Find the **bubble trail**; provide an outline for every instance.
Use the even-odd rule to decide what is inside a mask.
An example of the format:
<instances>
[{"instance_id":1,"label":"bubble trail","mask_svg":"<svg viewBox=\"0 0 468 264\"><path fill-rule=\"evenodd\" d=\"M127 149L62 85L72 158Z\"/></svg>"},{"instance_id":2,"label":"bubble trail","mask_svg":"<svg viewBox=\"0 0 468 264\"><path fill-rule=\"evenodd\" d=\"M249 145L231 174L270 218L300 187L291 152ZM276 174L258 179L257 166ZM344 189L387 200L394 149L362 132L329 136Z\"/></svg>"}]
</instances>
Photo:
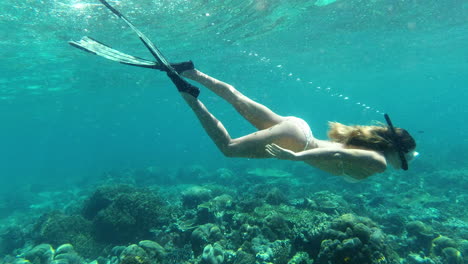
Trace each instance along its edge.
<instances>
[{"instance_id":1,"label":"bubble trail","mask_svg":"<svg viewBox=\"0 0 468 264\"><path fill-rule=\"evenodd\" d=\"M313 81L306 81L302 78L300 76L296 76L293 72L287 70L282 64L278 64L274 65L269 58L262 56L257 52L251 51L243 50L239 53L252 58L271 67L271 70L276 72L282 76L286 76L292 80L303 85L307 88L311 89L315 92L319 93L345 101L346 103L350 103L358 107L361 111L366 112L378 114L382 115L384 112L380 110L365 103L358 101L354 101L351 96L345 94L341 92L337 89L330 87L324 87L316 85Z\"/></svg>"}]
</instances>

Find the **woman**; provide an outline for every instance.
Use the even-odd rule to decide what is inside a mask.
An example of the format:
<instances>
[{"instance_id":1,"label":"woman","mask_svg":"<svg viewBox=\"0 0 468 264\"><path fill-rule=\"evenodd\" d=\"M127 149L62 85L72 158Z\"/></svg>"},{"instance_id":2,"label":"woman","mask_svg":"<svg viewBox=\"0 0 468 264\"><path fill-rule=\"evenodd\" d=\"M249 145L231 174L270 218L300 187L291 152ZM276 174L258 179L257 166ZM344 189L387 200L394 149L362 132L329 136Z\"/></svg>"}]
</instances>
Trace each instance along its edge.
<instances>
[{"instance_id":1,"label":"woman","mask_svg":"<svg viewBox=\"0 0 468 264\"><path fill-rule=\"evenodd\" d=\"M329 137L331 141L321 140L314 138L308 124L300 118L280 116L264 106L243 95L232 86L209 76L195 69L192 62L185 62L177 64L169 64L156 46L125 17L105 0L99 1L121 19L135 32L157 61L151 61L117 51L108 46L89 37L84 37L79 41L70 41L70 45L114 61L129 65L165 71L199 119L205 130L223 154L230 157L267 158L274 157L280 159L303 161L313 166L335 175L347 176L359 180L384 171L389 163L396 168L407 169L407 160L413 156L416 145L414 140L405 130L393 127L389 118L385 116L389 127L367 126L347 126L337 123L330 123ZM247 120L259 131L239 138L232 139L222 123L215 118L197 98L199 94L198 88L188 83L181 75L205 86L228 102Z\"/></svg>"},{"instance_id":2,"label":"woman","mask_svg":"<svg viewBox=\"0 0 468 264\"><path fill-rule=\"evenodd\" d=\"M191 62L178 65L173 65L181 75L203 85L228 102L248 121L257 128L257 132L238 138L231 138L225 127L214 115L210 113L201 101L197 99L198 91L194 86L181 85L176 76L168 74L179 90L185 100L197 116L208 135L225 156L230 157L265 158L274 158L297 161L301 161L335 175L347 176L358 180L366 178L374 174L384 172L390 163L394 168L402 168L407 169L406 160L412 158L416 145L414 140L406 130L398 128L380 126L346 126L342 124L331 122L329 133L330 141L315 139L306 121L299 118L290 116L286 117L278 115L265 106L250 99L235 89L232 85L222 82L195 69Z\"/></svg>"}]
</instances>

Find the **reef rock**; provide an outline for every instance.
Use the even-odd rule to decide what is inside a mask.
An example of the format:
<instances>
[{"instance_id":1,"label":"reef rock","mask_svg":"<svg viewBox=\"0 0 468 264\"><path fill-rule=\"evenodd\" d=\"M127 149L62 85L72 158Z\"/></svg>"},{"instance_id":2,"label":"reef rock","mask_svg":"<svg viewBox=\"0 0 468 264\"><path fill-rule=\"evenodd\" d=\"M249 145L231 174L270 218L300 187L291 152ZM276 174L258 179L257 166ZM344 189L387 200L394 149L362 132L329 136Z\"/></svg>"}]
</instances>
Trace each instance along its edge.
<instances>
[{"instance_id":1,"label":"reef rock","mask_svg":"<svg viewBox=\"0 0 468 264\"><path fill-rule=\"evenodd\" d=\"M106 186L98 188L95 192L86 202L83 209L84 216L91 220L93 228L96 238L103 242L116 244L121 243L135 242L150 235L150 229L160 226L167 221L167 210L164 205L164 201L157 195L153 192L148 190L126 186L117 185L115 186Z\"/></svg>"},{"instance_id":2,"label":"reef rock","mask_svg":"<svg viewBox=\"0 0 468 264\"><path fill-rule=\"evenodd\" d=\"M224 250L219 244L215 243L214 245L209 244L204 247L202 255L202 263L209 264L222 264L224 261Z\"/></svg>"},{"instance_id":3,"label":"reef rock","mask_svg":"<svg viewBox=\"0 0 468 264\"><path fill-rule=\"evenodd\" d=\"M370 219L356 216L352 214L345 214L332 222L327 230L322 233L322 240L317 258L314 263L318 264L339 263L355 264L372 263L398 263L398 256L388 245L386 241L386 235Z\"/></svg>"},{"instance_id":4,"label":"reef rock","mask_svg":"<svg viewBox=\"0 0 468 264\"><path fill-rule=\"evenodd\" d=\"M200 204L206 202L210 200L212 196L212 192L208 189L200 186L194 186L182 192L182 201L183 205L187 208L195 208Z\"/></svg>"}]
</instances>

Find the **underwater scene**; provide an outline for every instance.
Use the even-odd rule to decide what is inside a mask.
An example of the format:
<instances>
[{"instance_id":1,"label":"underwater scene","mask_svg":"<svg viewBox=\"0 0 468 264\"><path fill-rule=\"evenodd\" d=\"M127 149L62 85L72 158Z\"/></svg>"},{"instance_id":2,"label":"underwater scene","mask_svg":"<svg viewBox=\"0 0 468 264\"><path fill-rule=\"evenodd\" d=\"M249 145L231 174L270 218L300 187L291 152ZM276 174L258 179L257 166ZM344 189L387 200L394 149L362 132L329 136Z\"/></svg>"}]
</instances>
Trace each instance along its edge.
<instances>
[{"instance_id":1,"label":"underwater scene","mask_svg":"<svg viewBox=\"0 0 468 264\"><path fill-rule=\"evenodd\" d=\"M6 0L0 2L0 264L303 264L468 264L468 124L468 0L107 0ZM347 125L376 126L384 130L389 148L378 152L370 146L322 141L328 139L329 121ZM283 117L298 117L264 126L268 119L256 119L245 111L247 97ZM279 141L271 135L287 125L301 130L292 137L307 141ZM399 128L406 129L417 144L408 148L398 135ZM229 85L191 75L193 67ZM317 149L326 153L316 160L298 158L302 153L315 157ZM350 167L364 170L367 174L357 180ZM255 141L255 148L240 149ZM241 93L227 93L233 87ZM390 115L393 126L383 116ZM403 170L406 161L410 169Z\"/></svg>"}]
</instances>

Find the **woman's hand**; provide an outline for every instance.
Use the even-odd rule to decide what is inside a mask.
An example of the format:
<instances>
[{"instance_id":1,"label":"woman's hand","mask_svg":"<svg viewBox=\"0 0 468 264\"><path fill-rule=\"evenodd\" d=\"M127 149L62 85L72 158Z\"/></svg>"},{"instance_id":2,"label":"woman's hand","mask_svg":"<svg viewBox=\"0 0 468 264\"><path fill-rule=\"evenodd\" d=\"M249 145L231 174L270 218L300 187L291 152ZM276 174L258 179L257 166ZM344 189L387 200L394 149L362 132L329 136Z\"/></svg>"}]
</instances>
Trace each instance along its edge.
<instances>
[{"instance_id":1,"label":"woman's hand","mask_svg":"<svg viewBox=\"0 0 468 264\"><path fill-rule=\"evenodd\" d=\"M286 149L283 148L275 144L267 144L265 147L266 152L270 154L273 158L274 157L278 159L289 160L294 160L296 156L296 155L293 151Z\"/></svg>"}]
</instances>

